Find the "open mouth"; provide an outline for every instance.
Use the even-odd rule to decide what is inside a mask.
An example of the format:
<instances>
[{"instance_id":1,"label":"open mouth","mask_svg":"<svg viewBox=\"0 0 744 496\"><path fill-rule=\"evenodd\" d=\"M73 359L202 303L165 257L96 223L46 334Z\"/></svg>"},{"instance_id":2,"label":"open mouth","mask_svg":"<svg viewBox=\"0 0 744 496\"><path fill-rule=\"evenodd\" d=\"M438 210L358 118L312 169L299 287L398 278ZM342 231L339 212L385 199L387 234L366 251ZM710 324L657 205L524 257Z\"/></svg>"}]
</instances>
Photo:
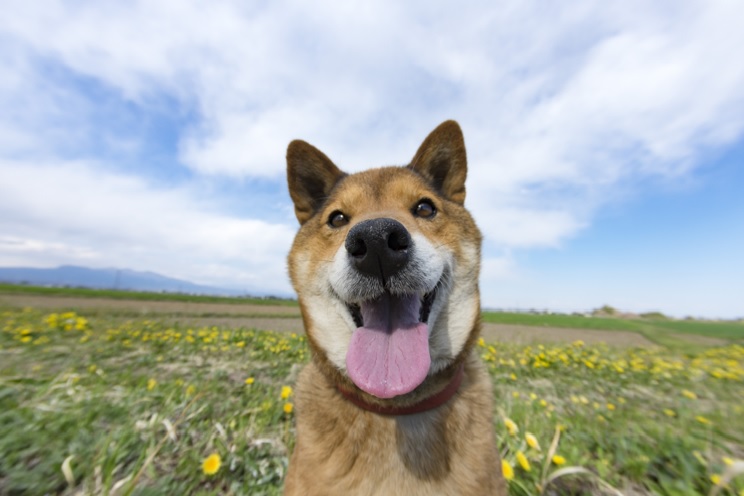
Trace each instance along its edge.
<instances>
[{"instance_id":1,"label":"open mouth","mask_svg":"<svg viewBox=\"0 0 744 496\"><path fill-rule=\"evenodd\" d=\"M425 294L395 295L387 291L373 299L348 306L357 328L352 334L346 358L347 371L352 381L363 391L380 398L390 398L411 392L425 380L431 364L429 348L429 331L428 320L438 292L439 283L433 290Z\"/></svg>"},{"instance_id":2,"label":"open mouth","mask_svg":"<svg viewBox=\"0 0 744 496\"><path fill-rule=\"evenodd\" d=\"M428 323L429 315L441 282L433 290L425 294L421 299L421 303L419 311L419 322ZM346 304L357 327L363 327L364 325L363 317L360 304L356 303Z\"/></svg>"}]
</instances>

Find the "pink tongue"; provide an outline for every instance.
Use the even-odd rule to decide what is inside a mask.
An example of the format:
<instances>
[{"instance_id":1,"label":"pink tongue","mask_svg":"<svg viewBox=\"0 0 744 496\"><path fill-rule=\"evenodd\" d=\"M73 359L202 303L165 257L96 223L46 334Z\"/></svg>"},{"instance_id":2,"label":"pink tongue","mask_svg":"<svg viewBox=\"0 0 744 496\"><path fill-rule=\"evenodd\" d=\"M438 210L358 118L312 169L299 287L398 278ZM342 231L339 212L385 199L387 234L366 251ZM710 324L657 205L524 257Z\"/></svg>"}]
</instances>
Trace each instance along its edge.
<instances>
[{"instance_id":1,"label":"pink tongue","mask_svg":"<svg viewBox=\"0 0 744 496\"><path fill-rule=\"evenodd\" d=\"M347 370L351 379L361 390L380 398L390 398L410 392L422 383L427 376L431 362L428 343L428 326L419 322L420 299L417 295L397 297L386 294L376 300L362 303L361 310L365 326L356 329L352 336L346 358Z\"/></svg>"}]
</instances>

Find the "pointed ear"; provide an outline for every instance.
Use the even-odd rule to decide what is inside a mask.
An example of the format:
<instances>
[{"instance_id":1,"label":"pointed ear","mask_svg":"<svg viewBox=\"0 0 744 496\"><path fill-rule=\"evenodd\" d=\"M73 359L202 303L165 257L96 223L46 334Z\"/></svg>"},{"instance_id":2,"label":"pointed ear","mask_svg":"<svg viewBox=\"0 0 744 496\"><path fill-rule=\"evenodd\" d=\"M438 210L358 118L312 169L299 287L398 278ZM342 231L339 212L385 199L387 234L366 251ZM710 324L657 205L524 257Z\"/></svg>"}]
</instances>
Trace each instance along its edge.
<instances>
[{"instance_id":1,"label":"pointed ear","mask_svg":"<svg viewBox=\"0 0 744 496\"><path fill-rule=\"evenodd\" d=\"M303 224L319 210L338 181L347 174L339 170L327 156L311 145L301 140L295 140L290 143L287 150L287 173L289 192L295 207L295 213L299 223Z\"/></svg>"},{"instance_id":2,"label":"pointed ear","mask_svg":"<svg viewBox=\"0 0 744 496\"><path fill-rule=\"evenodd\" d=\"M452 120L448 120L438 126L424 141L418 150L409 167L425 177L443 196L456 203L463 204L465 199L465 181L467 173L467 162L463 135L459 124Z\"/></svg>"}]
</instances>

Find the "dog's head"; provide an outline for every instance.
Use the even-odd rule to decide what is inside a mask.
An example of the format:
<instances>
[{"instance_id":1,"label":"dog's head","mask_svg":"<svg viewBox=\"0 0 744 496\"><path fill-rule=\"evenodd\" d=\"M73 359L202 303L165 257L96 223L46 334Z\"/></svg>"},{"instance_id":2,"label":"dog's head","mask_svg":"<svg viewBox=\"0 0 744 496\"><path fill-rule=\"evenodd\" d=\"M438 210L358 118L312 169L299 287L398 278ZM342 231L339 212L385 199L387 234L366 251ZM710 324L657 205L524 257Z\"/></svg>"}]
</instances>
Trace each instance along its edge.
<instances>
[{"instance_id":1,"label":"dog's head","mask_svg":"<svg viewBox=\"0 0 744 496\"><path fill-rule=\"evenodd\" d=\"M456 121L446 121L424 140L408 167L384 167L348 175L339 170L322 152L301 140L290 143L287 154L289 191L301 226L289 256L290 277L298 295L309 340L322 366L338 380L351 382L366 393L382 400L412 393L428 378L460 362L477 335L480 309L478 283L481 236L473 220L463 206L465 198L466 156L462 133Z\"/></svg>"}]
</instances>

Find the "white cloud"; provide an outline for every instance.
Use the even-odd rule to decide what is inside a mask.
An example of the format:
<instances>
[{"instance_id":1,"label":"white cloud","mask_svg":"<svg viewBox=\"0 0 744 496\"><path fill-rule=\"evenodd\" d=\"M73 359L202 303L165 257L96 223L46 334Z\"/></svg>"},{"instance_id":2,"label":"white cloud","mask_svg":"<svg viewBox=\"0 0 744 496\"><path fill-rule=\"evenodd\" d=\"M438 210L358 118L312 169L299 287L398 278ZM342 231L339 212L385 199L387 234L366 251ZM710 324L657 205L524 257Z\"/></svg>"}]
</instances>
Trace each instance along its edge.
<instances>
[{"instance_id":1,"label":"white cloud","mask_svg":"<svg viewBox=\"0 0 744 496\"><path fill-rule=\"evenodd\" d=\"M482 211L477 212L480 228L486 233L485 240L498 246L506 246L516 248L546 246L556 246L560 239L574 234L583 227L570 213L552 210L533 210L526 208L513 208L506 205L499 208L492 208L487 213Z\"/></svg>"},{"instance_id":2,"label":"white cloud","mask_svg":"<svg viewBox=\"0 0 744 496\"><path fill-rule=\"evenodd\" d=\"M285 267L285 257L294 233L292 228L259 220L238 218L217 211L187 188L170 189L154 188L138 178L102 172L92 164L76 163L58 163L33 165L0 161L0 231L5 235L0 240L0 265L48 266L69 263L100 267L114 266L144 270L157 270L167 275L220 286L228 285L253 291L290 293Z\"/></svg>"},{"instance_id":3,"label":"white cloud","mask_svg":"<svg viewBox=\"0 0 744 496\"><path fill-rule=\"evenodd\" d=\"M323 142L359 165L408 159L411 141L442 118L457 117L473 131L474 157L479 164L501 164L500 174L487 183L510 185L553 178L582 183L588 176L610 182L639 166L650 173L666 173L680 163L688 164L701 146L732 140L742 130L744 67L731 61L731 47L744 43L737 21L744 12L736 3L679 4L656 9L640 2L628 6L583 3L552 10L541 3L507 2L497 8L479 4L454 11L440 4L402 8L390 2L364 6L321 1L309 6L287 1L250 9L240 2L214 2L209 5L185 2L141 2L137 3L94 3L71 8L66 3L28 4L5 15L4 30L43 56L57 57L72 69L106 82L137 102L161 90L195 104L203 120L184 134L181 149L184 163L207 173L277 177L282 171L281 151L290 139L301 136ZM626 164L607 153L638 150L639 164Z\"/></svg>"}]
</instances>

